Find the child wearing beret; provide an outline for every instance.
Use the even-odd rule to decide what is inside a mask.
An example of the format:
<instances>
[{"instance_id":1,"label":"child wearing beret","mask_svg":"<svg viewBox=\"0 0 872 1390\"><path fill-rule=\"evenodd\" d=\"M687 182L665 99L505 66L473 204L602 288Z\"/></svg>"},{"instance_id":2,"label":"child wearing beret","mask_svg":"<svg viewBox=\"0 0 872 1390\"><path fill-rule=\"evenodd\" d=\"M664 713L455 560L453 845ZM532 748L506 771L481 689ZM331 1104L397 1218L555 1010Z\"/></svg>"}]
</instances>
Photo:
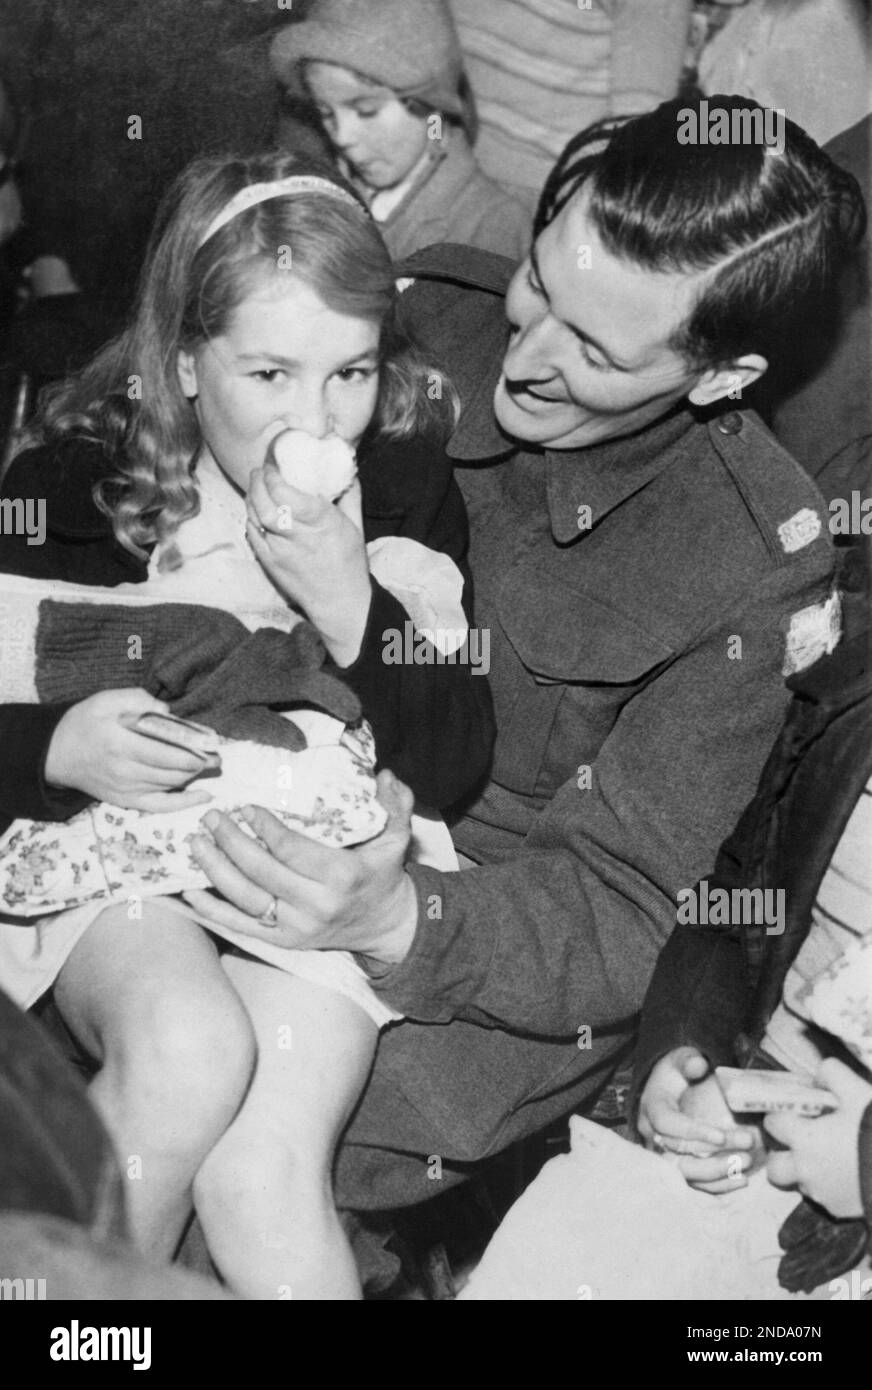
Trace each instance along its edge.
<instances>
[{"instance_id":1,"label":"child wearing beret","mask_svg":"<svg viewBox=\"0 0 872 1390\"><path fill-rule=\"evenodd\" d=\"M519 260L526 253L530 224L529 211L479 168L470 145L476 131L474 106L452 18L444 0L316 0L303 20L279 30L269 52L274 74L287 89L307 95L317 108L337 162L364 197L393 257L399 260L429 243L449 241L469 244Z\"/></svg>"}]
</instances>

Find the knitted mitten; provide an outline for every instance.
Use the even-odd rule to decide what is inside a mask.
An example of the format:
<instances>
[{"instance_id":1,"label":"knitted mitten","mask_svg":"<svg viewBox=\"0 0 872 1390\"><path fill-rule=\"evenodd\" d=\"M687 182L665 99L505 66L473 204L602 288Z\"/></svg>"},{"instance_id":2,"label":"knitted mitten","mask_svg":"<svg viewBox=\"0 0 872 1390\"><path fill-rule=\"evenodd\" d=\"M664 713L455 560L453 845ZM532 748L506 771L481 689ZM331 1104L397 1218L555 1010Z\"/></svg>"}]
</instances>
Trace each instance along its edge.
<instances>
[{"instance_id":1,"label":"knitted mitten","mask_svg":"<svg viewBox=\"0 0 872 1390\"><path fill-rule=\"evenodd\" d=\"M154 665L155 688L153 694L170 700L173 714L207 724L226 737L290 747L306 745L289 743L287 731L295 728L274 711L313 705L345 723L354 723L362 717L358 697L336 676L322 669L326 651L314 627L302 621L287 634L268 627L248 635L209 671L199 670L195 679L184 683L187 656L181 649L167 650Z\"/></svg>"},{"instance_id":2,"label":"knitted mitten","mask_svg":"<svg viewBox=\"0 0 872 1390\"><path fill-rule=\"evenodd\" d=\"M109 604L92 605L49 601L42 602L36 638L36 688L41 703L83 699L102 690L140 686L169 704L174 714L206 724L223 736L297 750L306 746L304 735L276 711L297 706L314 706L349 724L361 717L360 701L338 677L323 669L325 649L314 627L302 621L288 634L267 627L251 634L236 617L223 611L195 605L171 603L131 607Z\"/></svg>"},{"instance_id":3,"label":"knitted mitten","mask_svg":"<svg viewBox=\"0 0 872 1390\"><path fill-rule=\"evenodd\" d=\"M40 603L35 649L35 682L40 703L85 698L100 691L140 686L153 692L155 666L172 653L178 658L177 682L170 694L177 697L202 673L207 673L249 634L237 617L219 610L187 604L167 603L129 605L112 602L108 593L106 602L97 604L47 600Z\"/></svg>"}]
</instances>

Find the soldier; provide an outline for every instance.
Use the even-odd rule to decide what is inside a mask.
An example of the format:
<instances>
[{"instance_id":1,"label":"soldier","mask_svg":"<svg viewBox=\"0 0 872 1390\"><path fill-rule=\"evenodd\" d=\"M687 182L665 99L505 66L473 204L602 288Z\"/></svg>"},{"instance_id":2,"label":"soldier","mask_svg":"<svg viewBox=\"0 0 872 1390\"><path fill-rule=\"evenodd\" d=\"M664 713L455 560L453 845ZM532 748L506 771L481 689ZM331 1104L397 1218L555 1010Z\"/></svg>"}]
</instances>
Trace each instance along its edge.
<instances>
[{"instance_id":1,"label":"soldier","mask_svg":"<svg viewBox=\"0 0 872 1390\"><path fill-rule=\"evenodd\" d=\"M320 849L259 816L264 848L212 816L214 844L201 849L201 861L231 905L210 904L214 915L275 942L354 949L368 964L376 990L409 1019L383 1034L369 1088L347 1134L338 1169L338 1201L356 1210L423 1202L487 1157L595 1097L628 1047L648 980L675 920L677 894L701 878L752 792L787 705L784 678L807 668L839 640L839 613L825 507L813 483L741 402L741 393L819 307L865 216L858 186L788 120L782 152L757 144L679 144L680 101L645 115L592 128L571 142L543 190L530 255L513 275L498 258L435 249L412 260L405 316L452 376L462 398L462 416L449 445L469 508L477 627L488 630L498 742L488 782L450 827L467 872L404 869L409 798L387 777L382 788L392 821L381 840L352 852ZM267 930L254 922L276 898L277 926ZM350 671L359 693L379 674Z\"/></svg>"}]
</instances>

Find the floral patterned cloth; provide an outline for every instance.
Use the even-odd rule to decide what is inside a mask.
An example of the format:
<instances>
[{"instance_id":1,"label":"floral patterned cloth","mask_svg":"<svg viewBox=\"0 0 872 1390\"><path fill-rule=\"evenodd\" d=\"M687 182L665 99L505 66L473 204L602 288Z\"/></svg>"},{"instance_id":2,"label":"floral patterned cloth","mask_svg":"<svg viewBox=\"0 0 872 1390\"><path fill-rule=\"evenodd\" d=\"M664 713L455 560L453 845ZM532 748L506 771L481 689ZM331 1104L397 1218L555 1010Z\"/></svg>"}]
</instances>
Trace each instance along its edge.
<instances>
[{"instance_id":1,"label":"floral patterned cloth","mask_svg":"<svg viewBox=\"0 0 872 1390\"><path fill-rule=\"evenodd\" d=\"M207 921L175 894L211 885L189 854L189 842L207 809L225 809L245 831L239 808L254 801L271 809L286 825L324 844L337 847L359 843L380 832L386 816L375 796L373 742L367 729L352 730L315 711L300 714L311 746L298 753L241 742L220 741L222 773L209 783L213 804L169 813L146 813L96 804L64 823L16 821L0 840L0 984L23 1009L28 1007L52 984L74 946L94 920L111 903L126 903L131 914L144 898L161 905L169 914L194 920L254 956L353 1000L380 1026L401 1017L375 996L364 972L346 951L291 951Z\"/></svg>"},{"instance_id":2,"label":"floral patterned cloth","mask_svg":"<svg viewBox=\"0 0 872 1390\"><path fill-rule=\"evenodd\" d=\"M367 730L348 730L325 716L324 727L339 727L339 741L296 752L219 739L222 766L220 775L202 783L213 795L212 805L159 813L130 810L97 803L62 824L17 820L0 839L0 914L15 917L41 916L92 901L108 903L211 886L189 853L191 836L201 832L201 819L206 809L228 811L243 830L248 828L239 808L253 802L270 808L286 825L326 845L341 847L371 838L383 828L386 814L375 796L373 740Z\"/></svg>"},{"instance_id":3,"label":"floral patterned cloth","mask_svg":"<svg viewBox=\"0 0 872 1390\"><path fill-rule=\"evenodd\" d=\"M872 857L868 851L872 840L872 784L870 780L849 817L817 892L812 911L812 925L786 975L781 1000L768 1025L763 1047L783 1066L812 1080L820 1061L820 1037L815 1033L818 1028L839 1038L872 1076Z\"/></svg>"},{"instance_id":4,"label":"floral patterned cloth","mask_svg":"<svg viewBox=\"0 0 872 1390\"><path fill-rule=\"evenodd\" d=\"M352 956L342 951L290 951L228 929L217 929L174 893L210 885L188 855L188 843L206 809L226 809L239 821L238 810L248 804L266 805L289 825L319 842L342 847L376 836L384 823L384 811L375 798L374 749L370 735L314 710L295 710L293 719L305 732L308 747L299 754L239 741L221 743L222 775L208 783L213 805L157 816L97 804L64 824L15 821L0 841L0 986L25 1009L50 987L77 941L108 904L146 897L172 913L201 923L253 955L353 999L381 1026L401 1016L380 1001ZM159 602L199 602L234 613L251 632L268 625L289 631L299 620L259 566L245 540L245 504L208 455L196 466L201 510L153 551L146 583L116 586L109 592L113 602L136 605ZM33 645L22 632L18 645L23 678L32 681ZM447 830L432 861L445 868L457 867ZM47 595L57 597L70 589L81 602L80 587L47 584Z\"/></svg>"},{"instance_id":5,"label":"floral patterned cloth","mask_svg":"<svg viewBox=\"0 0 872 1390\"><path fill-rule=\"evenodd\" d=\"M839 959L801 993L808 1016L818 1027L839 1038L872 1076L872 934L867 934L851 944Z\"/></svg>"}]
</instances>

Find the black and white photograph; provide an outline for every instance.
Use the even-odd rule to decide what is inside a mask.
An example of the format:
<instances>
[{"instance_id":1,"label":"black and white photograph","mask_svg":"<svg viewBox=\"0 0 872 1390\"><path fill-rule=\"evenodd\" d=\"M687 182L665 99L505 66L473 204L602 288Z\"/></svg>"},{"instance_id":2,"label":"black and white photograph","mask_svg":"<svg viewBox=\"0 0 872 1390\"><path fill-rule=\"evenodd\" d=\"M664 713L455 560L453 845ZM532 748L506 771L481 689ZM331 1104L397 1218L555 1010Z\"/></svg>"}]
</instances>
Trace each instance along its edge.
<instances>
[{"instance_id":1,"label":"black and white photograph","mask_svg":"<svg viewBox=\"0 0 872 1390\"><path fill-rule=\"evenodd\" d=\"M52 1377L91 1372L88 1362L168 1376L171 1328L236 1326L238 1303L366 1301L573 1302L579 1324L659 1365L816 1363L832 1377L857 1324L830 1304L872 1302L872 334L869 231L872 16L868 0L0 0L0 1303L23 1362ZM256 1314L274 1350L298 1319Z\"/></svg>"}]
</instances>

